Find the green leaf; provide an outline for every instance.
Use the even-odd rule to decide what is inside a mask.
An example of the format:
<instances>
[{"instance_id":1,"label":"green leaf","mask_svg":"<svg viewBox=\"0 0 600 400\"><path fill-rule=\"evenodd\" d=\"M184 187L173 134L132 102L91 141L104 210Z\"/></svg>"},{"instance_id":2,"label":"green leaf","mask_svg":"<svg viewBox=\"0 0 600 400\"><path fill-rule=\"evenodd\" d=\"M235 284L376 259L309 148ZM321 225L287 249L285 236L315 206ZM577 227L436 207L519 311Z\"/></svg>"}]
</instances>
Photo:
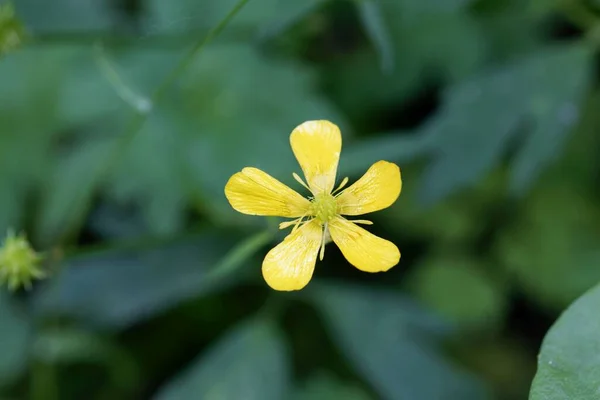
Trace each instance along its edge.
<instances>
[{"instance_id":1,"label":"green leaf","mask_svg":"<svg viewBox=\"0 0 600 400\"><path fill-rule=\"evenodd\" d=\"M60 125L57 116L57 94L66 73L64 66L74 56L70 49L23 49L0 61L0 121L0 187L0 232L5 233L8 227L19 229L21 225L21 218L25 204L25 198L31 190L32 186L45 179L48 171L50 148L57 136L55 131Z\"/></svg>"},{"instance_id":2,"label":"green leaf","mask_svg":"<svg viewBox=\"0 0 600 400\"><path fill-rule=\"evenodd\" d=\"M38 335L33 347L33 355L35 359L47 364L60 366L86 363L99 365L105 367L110 375L112 383L118 386L131 389L131 384L139 379L138 367L134 362L131 355L108 339L92 333L70 328L45 330Z\"/></svg>"},{"instance_id":3,"label":"green leaf","mask_svg":"<svg viewBox=\"0 0 600 400\"><path fill-rule=\"evenodd\" d=\"M335 400L339 399L352 400L369 400L373 398L359 387L342 381L329 373L318 373L310 377L301 388L297 389L293 400Z\"/></svg>"},{"instance_id":4,"label":"green leaf","mask_svg":"<svg viewBox=\"0 0 600 400\"><path fill-rule=\"evenodd\" d=\"M600 306L600 286L595 286L571 305L560 317L550 330L544 339L538 361L538 370L532 385L529 400L560 400L567 399L590 400L598 399L600 383L600 362L599 358L600 338L600 321L597 317Z\"/></svg>"},{"instance_id":5,"label":"green leaf","mask_svg":"<svg viewBox=\"0 0 600 400\"><path fill-rule=\"evenodd\" d=\"M433 159L425 174L422 192L424 201L431 203L465 186L472 185L499 163L508 146L519 132L519 123L526 122L533 124L534 130L530 130L528 140L518 156L512 178L513 191L521 191L535 179L540 168L545 167L560 148L569 129L573 125L582 95L588 81L591 56L590 49L580 43L576 43L548 50L454 86L446 93L443 107L439 114L429 120L422 134L436 136L436 148L432 152Z\"/></svg>"},{"instance_id":6,"label":"green leaf","mask_svg":"<svg viewBox=\"0 0 600 400\"><path fill-rule=\"evenodd\" d=\"M243 268L250 273L259 273L259 268L252 257L267 241L263 236L261 240L252 237L246 241L239 241L239 235L225 231L209 231L164 243L151 243L134 247L92 252L67 259L62 268L62 272L50 280L48 286L39 294L34 297L34 307L37 313L66 315L96 326L116 329L126 327L151 317L185 300L222 290L242 278L243 273L234 273Z\"/></svg>"},{"instance_id":7,"label":"green leaf","mask_svg":"<svg viewBox=\"0 0 600 400\"><path fill-rule=\"evenodd\" d=\"M384 134L370 136L365 139L350 142L348 145L344 144L341 155L339 167L338 176L345 176L358 177L362 176L371 165L380 160L386 160L402 164L410 162L424 155L429 151L431 144L429 137L410 135L406 135L402 132L388 132Z\"/></svg>"},{"instance_id":8,"label":"green leaf","mask_svg":"<svg viewBox=\"0 0 600 400\"><path fill-rule=\"evenodd\" d=\"M374 217L377 223L389 229L411 235L416 238L432 241L438 246L448 246L452 247L470 245L484 234L491 217L489 209L500 205L505 199L505 175L502 170L497 170L492 174L481 181L475 186L448 199L430 206L422 203L419 197L418 185L414 184L420 175L421 169L410 165L405 167L401 164L404 181L413 182L404 186L400 197L395 204Z\"/></svg>"},{"instance_id":9,"label":"green leaf","mask_svg":"<svg viewBox=\"0 0 600 400\"><path fill-rule=\"evenodd\" d=\"M400 104L422 89L424 85L430 85L432 81L441 83L452 82L470 75L483 63L484 49L481 32L472 17L465 13L460 2L410 1L373 1L379 5L382 18L381 25L386 27L390 42L393 68L386 71L381 70L381 54L371 47L359 49L346 55L340 55L326 67L326 83L329 91L347 114L360 121L371 121L374 113L379 113L382 107L388 108ZM365 1L356 1L358 7L365 7Z\"/></svg>"},{"instance_id":10,"label":"green leaf","mask_svg":"<svg viewBox=\"0 0 600 400\"><path fill-rule=\"evenodd\" d=\"M225 0L210 2L199 2L191 0L184 0L169 2L158 0L147 0L146 15L147 29L149 33L186 33L197 30L207 30L216 25L234 6L238 0ZM296 20L309 11L319 3L326 0L311 0L299 2L292 2L284 0L254 0L243 8L229 26L234 29L244 29L255 34L259 33L263 35L267 32L278 32L283 26L282 21L288 22Z\"/></svg>"},{"instance_id":11,"label":"green leaf","mask_svg":"<svg viewBox=\"0 0 600 400\"><path fill-rule=\"evenodd\" d=\"M182 230L185 220L185 214L189 201L185 178L187 173L186 164L182 158L185 151L185 143L180 133L176 130L177 120L163 111L158 111L150 115L144 127L128 146L119 164L111 178L107 193L110 199L119 204L127 204L136 200L140 206L142 217L151 233L158 236L166 236L174 234Z\"/></svg>"},{"instance_id":12,"label":"green leaf","mask_svg":"<svg viewBox=\"0 0 600 400\"><path fill-rule=\"evenodd\" d=\"M29 356L29 348L32 325L26 316L12 305L9 297L4 293L0 293L0 355L0 386L10 383L23 371L27 364Z\"/></svg>"},{"instance_id":13,"label":"green leaf","mask_svg":"<svg viewBox=\"0 0 600 400\"><path fill-rule=\"evenodd\" d=\"M82 2L77 0L58 0L51 2L41 2L37 0L18 0L16 4L18 12L27 26L30 27L34 34L50 32L55 33L61 31L71 32L74 31L94 31L109 30L116 25L117 15L116 11L112 6L110 0L98 0Z\"/></svg>"},{"instance_id":14,"label":"green leaf","mask_svg":"<svg viewBox=\"0 0 600 400\"><path fill-rule=\"evenodd\" d=\"M197 398L209 400L234 399L257 400L286 400L290 378L290 370L287 346L277 328L270 321L254 320L237 327L222 338L185 371L161 389L155 399L160 400L176 400Z\"/></svg>"},{"instance_id":15,"label":"green leaf","mask_svg":"<svg viewBox=\"0 0 600 400\"><path fill-rule=\"evenodd\" d=\"M99 172L100 168L114 146L110 141L96 139L96 140L87 141L67 154L63 154L57 161L53 172L45 183L42 195L42 201L36 228L36 239L42 247L52 245L61 235L70 230L81 210L86 204L82 195L90 190L90 186L93 181L92 177L96 176Z\"/></svg>"},{"instance_id":16,"label":"green leaf","mask_svg":"<svg viewBox=\"0 0 600 400\"><path fill-rule=\"evenodd\" d=\"M3 182L0 186L0 234L3 236L10 230L16 231L19 226L22 215L22 203L24 196L23 190L16 190L11 184L12 182L0 178Z\"/></svg>"},{"instance_id":17,"label":"green leaf","mask_svg":"<svg viewBox=\"0 0 600 400\"><path fill-rule=\"evenodd\" d=\"M600 240L600 216L594 200L588 197L586 192L574 187L567 176L566 180L550 179L542 186L536 189L524 203L521 210L513 210L516 221L502 232L494 250L503 267L507 269L525 293L539 304L551 310L561 310L593 285L600 280L600 254L597 244Z\"/></svg>"},{"instance_id":18,"label":"green leaf","mask_svg":"<svg viewBox=\"0 0 600 400\"><path fill-rule=\"evenodd\" d=\"M306 292L323 315L332 337L354 367L374 388L384 399L446 399L449 392L459 399L487 399L483 386L468 374L444 360L438 345L433 339L446 329L442 323L419 307L398 295L380 290L372 290L330 285L314 285Z\"/></svg>"},{"instance_id":19,"label":"green leaf","mask_svg":"<svg viewBox=\"0 0 600 400\"><path fill-rule=\"evenodd\" d=\"M190 68L178 87L178 95L173 112L179 125L172 128L183 135L187 165L188 181L209 217L220 220L243 221L252 220L233 211L223 195L223 188L231 175L248 166L256 167L287 183L293 183L292 172L300 170L289 145L289 135L295 127L306 120L327 119L340 125L345 140L351 140L353 134L346 126L344 119L327 100L315 93L315 76L303 65L287 61L265 59L250 47L234 45L211 46ZM244 65L244 74L239 73L239 65Z\"/></svg>"},{"instance_id":20,"label":"green leaf","mask_svg":"<svg viewBox=\"0 0 600 400\"><path fill-rule=\"evenodd\" d=\"M481 329L498 328L502 323L507 310L508 302L506 290L497 279L493 279L484 272L486 266L475 260L458 257L454 257L442 254L436 258L430 258L416 266L407 280L407 285L418 300L425 305L464 329Z\"/></svg>"},{"instance_id":21,"label":"green leaf","mask_svg":"<svg viewBox=\"0 0 600 400\"><path fill-rule=\"evenodd\" d=\"M392 41L384 22L381 9L378 0L358 0L357 4L359 15L366 31L375 48L379 55L381 67L384 72L390 72L394 66L394 51Z\"/></svg>"}]
</instances>

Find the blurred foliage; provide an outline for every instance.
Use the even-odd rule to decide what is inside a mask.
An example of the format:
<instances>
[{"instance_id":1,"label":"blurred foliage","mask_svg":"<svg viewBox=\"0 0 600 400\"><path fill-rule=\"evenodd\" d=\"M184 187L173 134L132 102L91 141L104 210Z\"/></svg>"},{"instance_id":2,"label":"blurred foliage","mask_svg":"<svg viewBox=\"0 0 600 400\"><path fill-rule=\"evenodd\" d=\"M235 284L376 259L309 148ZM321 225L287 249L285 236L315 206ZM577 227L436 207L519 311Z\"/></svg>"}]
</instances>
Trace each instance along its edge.
<instances>
[{"instance_id":1,"label":"blurred foliage","mask_svg":"<svg viewBox=\"0 0 600 400\"><path fill-rule=\"evenodd\" d=\"M26 232L35 250L44 254L43 268L50 276L25 292L0 294L0 399L230 399L357 400L526 399L542 339L563 308L587 292L566 311L545 339L530 398L592 398L598 366L594 301L600 276L600 211L597 185L600 169L600 94L596 62L600 28L600 5L597 1L563 0L171 0L0 0L0 232ZM400 264L384 275L357 274L333 246L306 291L292 294L270 292L259 273L263 255L285 232L276 232L277 221L243 216L230 209L222 190L229 176L247 165L261 168L296 189L291 173L300 171L289 147L289 132L308 119L329 119L342 127L344 143L339 174L355 180L373 163L383 158L401 165L404 188L397 204L373 216L373 231L393 240L403 252Z\"/></svg>"}]
</instances>

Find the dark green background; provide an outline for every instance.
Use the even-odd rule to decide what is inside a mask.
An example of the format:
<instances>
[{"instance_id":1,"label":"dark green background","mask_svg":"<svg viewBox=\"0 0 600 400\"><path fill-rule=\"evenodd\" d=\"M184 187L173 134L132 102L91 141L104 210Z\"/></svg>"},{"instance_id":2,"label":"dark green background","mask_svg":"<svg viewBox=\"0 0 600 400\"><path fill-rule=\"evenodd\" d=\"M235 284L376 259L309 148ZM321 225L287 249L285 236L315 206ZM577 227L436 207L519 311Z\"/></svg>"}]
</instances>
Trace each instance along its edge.
<instances>
[{"instance_id":1,"label":"dark green background","mask_svg":"<svg viewBox=\"0 0 600 400\"><path fill-rule=\"evenodd\" d=\"M0 398L44 400L96 399L225 400L432 400L527 399L541 341L561 310L600 280L600 209L598 202L600 105L596 50L600 44L600 2L593 0L250 0L218 36L163 86L172 69L235 7L236 0L15 0L16 19L0 17L0 233L10 228L26 232L34 247L43 253L51 277L27 292L0 295ZM289 147L289 134L295 126L309 119L328 119L341 126L344 141L339 175L355 179L380 158L399 163L403 174L403 193L391 208L372 215L372 231L395 242L402 251L401 263L385 274L370 275L354 270L331 244L307 289L296 293L272 292L260 274L261 257L284 236L276 230L277 219L244 216L231 209L222 192L228 177L245 166L256 166L298 189L290 174L300 171ZM16 35L23 41L19 46L7 39Z\"/></svg>"}]
</instances>

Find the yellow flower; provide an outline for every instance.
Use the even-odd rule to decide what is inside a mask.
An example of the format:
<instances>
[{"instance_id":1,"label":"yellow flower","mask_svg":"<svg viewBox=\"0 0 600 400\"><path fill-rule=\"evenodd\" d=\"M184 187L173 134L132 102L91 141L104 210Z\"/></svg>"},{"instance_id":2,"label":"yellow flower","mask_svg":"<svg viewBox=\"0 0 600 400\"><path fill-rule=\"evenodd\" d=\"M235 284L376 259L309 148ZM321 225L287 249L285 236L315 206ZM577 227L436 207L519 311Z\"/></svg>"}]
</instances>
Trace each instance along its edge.
<instances>
[{"instance_id":1,"label":"yellow flower","mask_svg":"<svg viewBox=\"0 0 600 400\"><path fill-rule=\"evenodd\" d=\"M306 121L294 129L290 136L291 147L304 173L306 183L294 172L293 177L313 194L308 200L267 173L255 168L246 168L232 176L225 186L225 195L234 209L244 214L287 217L295 219L281 224L280 229L294 226L290 234L266 255L262 267L264 279L273 289L285 291L298 290L306 286L312 277L317 257L323 260L325 244L332 240L351 264L365 272L385 272L399 262L400 252L394 244L370 233L356 224L373 224L365 220L349 220L343 216L354 216L381 210L393 204L400 194L402 185L400 170L397 165L386 161L377 162L354 184L342 191L349 179L343 179L337 189L333 190L335 182L342 141L339 128L330 121Z\"/></svg>"}]
</instances>

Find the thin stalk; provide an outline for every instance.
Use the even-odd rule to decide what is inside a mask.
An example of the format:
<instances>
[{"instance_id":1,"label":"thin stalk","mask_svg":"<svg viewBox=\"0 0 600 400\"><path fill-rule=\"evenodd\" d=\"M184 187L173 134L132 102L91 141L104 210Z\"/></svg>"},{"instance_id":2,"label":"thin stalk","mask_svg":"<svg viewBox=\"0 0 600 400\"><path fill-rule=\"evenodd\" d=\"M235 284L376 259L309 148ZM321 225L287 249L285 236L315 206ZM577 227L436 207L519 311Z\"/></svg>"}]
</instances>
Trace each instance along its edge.
<instances>
[{"instance_id":1,"label":"thin stalk","mask_svg":"<svg viewBox=\"0 0 600 400\"><path fill-rule=\"evenodd\" d=\"M157 106L168 89L189 66L194 59L199 56L207 45L220 34L234 17L250 0L239 0L226 16L202 39L195 44L158 86L149 99L149 106L147 110L137 110L128 123L124 134L117 140L111 153L99 168L97 173L91 178L93 181L88 191L82 194L84 204L71 227L62 234L58 241L60 243L68 242L79 232L85 221L85 217L90 209L94 192L101 186L121 159L148 118L153 108Z\"/></svg>"}]
</instances>

